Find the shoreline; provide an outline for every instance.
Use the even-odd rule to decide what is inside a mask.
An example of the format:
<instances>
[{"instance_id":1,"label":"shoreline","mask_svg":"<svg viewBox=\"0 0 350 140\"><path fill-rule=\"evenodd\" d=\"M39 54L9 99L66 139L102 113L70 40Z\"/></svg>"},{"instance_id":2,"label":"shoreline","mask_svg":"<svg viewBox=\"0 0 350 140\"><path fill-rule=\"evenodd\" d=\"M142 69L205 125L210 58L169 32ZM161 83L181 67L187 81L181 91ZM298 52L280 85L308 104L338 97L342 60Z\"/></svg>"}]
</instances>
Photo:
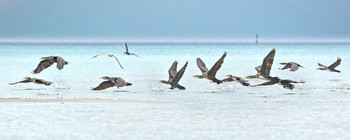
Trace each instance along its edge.
<instances>
[{"instance_id":1,"label":"shoreline","mask_svg":"<svg viewBox=\"0 0 350 140\"><path fill-rule=\"evenodd\" d=\"M0 103L10 102L29 103L168 103L170 102L163 101L159 101L141 100L136 100L118 99L109 99L93 98L89 98L71 99L41 99L15 98L0 98Z\"/></svg>"}]
</instances>

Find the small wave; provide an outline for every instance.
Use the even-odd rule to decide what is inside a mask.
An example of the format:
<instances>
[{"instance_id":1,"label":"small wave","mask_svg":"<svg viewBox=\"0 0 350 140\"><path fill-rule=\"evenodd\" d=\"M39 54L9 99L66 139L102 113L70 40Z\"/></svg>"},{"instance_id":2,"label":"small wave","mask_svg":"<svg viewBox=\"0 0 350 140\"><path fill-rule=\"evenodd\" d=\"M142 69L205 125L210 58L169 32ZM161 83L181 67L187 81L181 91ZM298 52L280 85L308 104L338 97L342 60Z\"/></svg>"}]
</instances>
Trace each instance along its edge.
<instances>
[{"instance_id":1,"label":"small wave","mask_svg":"<svg viewBox=\"0 0 350 140\"><path fill-rule=\"evenodd\" d=\"M47 90L44 88L26 88L22 89L10 89L13 90L31 90L36 91L43 90Z\"/></svg>"},{"instance_id":2,"label":"small wave","mask_svg":"<svg viewBox=\"0 0 350 140\"><path fill-rule=\"evenodd\" d=\"M54 84L52 85L57 89L70 89L70 87L66 84L67 83L61 80L55 80Z\"/></svg>"},{"instance_id":3,"label":"small wave","mask_svg":"<svg viewBox=\"0 0 350 140\"><path fill-rule=\"evenodd\" d=\"M115 92L129 92L131 91L121 90L115 90Z\"/></svg>"},{"instance_id":4,"label":"small wave","mask_svg":"<svg viewBox=\"0 0 350 140\"><path fill-rule=\"evenodd\" d=\"M152 83L152 91L164 91L165 90L163 86L164 85L161 85L157 83Z\"/></svg>"}]
</instances>

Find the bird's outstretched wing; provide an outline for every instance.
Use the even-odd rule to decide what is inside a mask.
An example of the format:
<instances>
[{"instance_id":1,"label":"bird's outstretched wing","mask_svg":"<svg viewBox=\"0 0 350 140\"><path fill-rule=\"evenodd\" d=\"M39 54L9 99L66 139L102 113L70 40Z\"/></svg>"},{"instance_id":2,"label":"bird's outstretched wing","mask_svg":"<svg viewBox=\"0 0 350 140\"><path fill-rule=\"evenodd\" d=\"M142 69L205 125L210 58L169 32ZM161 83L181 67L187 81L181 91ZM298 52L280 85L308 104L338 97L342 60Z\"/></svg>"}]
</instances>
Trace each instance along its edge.
<instances>
[{"instance_id":1,"label":"bird's outstretched wing","mask_svg":"<svg viewBox=\"0 0 350 140\"><path fill-rule=\"evenodd\" d=\"M63 68L65 64L65 60L61 57L57 57L57 67L59 70L63 69Z\"/></svg>"},{"instance_id":2,"label":"bird's outstretched wing","mask_svg":"<svg viewBox=\"0 0 350 140\"><path fill-rule=\"evenodd\" d=\"M277 83L278 82L267 81L269 82L266 82L261 84L255 85L258 86L262 86L273 85Z\"/></svg>"},{"instance_id":3,"label":"bird's outstretched wing","mask_svg":"<svg viewBox=\"0 0 350 140\"><path fill-rule=\"evenodd\" d=\"M279 69L284 70L292 67L291 66L290 64L287 64L282 68Z\"/></svg>"},{"instance_id":4,"label":"bird's outstretched wing","mask_svg":"<svg viewBox=\"0 0 350 140\"><path fill-rule=\"evenodd\" d=\"M299 81L294 81L286 79L287 80L281 80L280 82L283 84L298 83L305 83L305 81L301 81L297 82Z\"/></svg>"},{"instance_id":5,"label":"bird's outstretched wing","mask_svg":"<svg viewBox=\"0 0 350 140\"><path fill-rule=\"evenodd\" d=\"M126 44L125 42L126 52L127 53L129 53L128 48L127 42Z\"/></svg>"},{"instance_id":6,"label":"bird's outstretched wing","mask_svg":"<svg viewBox=\"0 0 350 140\"><path fill-rule=\"evenodd\" d=\"M255 70L258 72L256 73L260 73L262 65L258 65L260 66L255 67Z\"/></svg>"},{"instance_id":7,"label":"bird's outstretched wing","mask_svg":"<svg viewBox=\"0 0 350 140\"><path fill-rule=\"evenodd\" d=\"M51 66L54 62L50 62L49 60L43 60L38 64L37 68L33 71L34 74L38 74L39 73L45 69Z\"/></svg>"},{"instance_id":8,"label":"bird's outstretched wing","mask_svg":"<svg viewBox=\"0 0 350 140\"><path fill-rule=\"evenodd\" d=\"M322 64L318 63L318 66L325 68L328 67Z\"/></svg>"},{"instance_id":9,"label":"bird's outstretched wing","mask_svg":"<svg viewBox=\"0 0 350 140\"><path fill-rule=\"evenodd\" d=\"M208 73L208 71L207 67L206 67L204 62L199 58L198 57L196 62L198 67L201 71L203 73Z\"/></svg>"},{"instance_id":10,"label":"bird's outstretched wing","mask_svg":"<svg viewBox=\"0 0 350 140\"><path fill-rule=\"evenodd\" d=\"M169 75L169 80L174 78L176 76L177 72L177 66L178 62L176 61L174 61L172 65L169 69L168 71Z\"/></svg>"},{"instance_id":11,"label":"bird's outstretched wing","mask_svg":"<svg viewBox=\"0 0 350 140\"><path fill-rule=\"evenodd\" d=\"M9 85L14 85L20 83L27 83L32 82L28 80L24 80L22 81L21 81L13 83L9 83Z\"/></svg>"},{"instance_id":12,"label":"bird's outstretched wing","mask_svg":"<svg viewBox=\"0 0 350 140\"><path fill-rule=\"evenodd\" d=\"M97 87L92 90L101 90L109 88L115 86L111 81L105 81L103 82Z\"/></svg>"},{"instance_id":13,"label":"bird's outstretched wing","mask_svg":"<svg viewBox=\"0 0 350 140\"><path fill-rule=\"evenodd\" d=\"M104 54L106 53L101 53L99 54L94 56L91 58L95 58L103 54Z\"/></svg>"},{"instance_id":14,"label":"bird's outstretched wing","mask_svg":"<svg viewBox=\"0 0 350 140\"><path fill-rule=\"evenodd\" d=\"M265 58L264 58L261 69L261 75L265 76L269 76L270 74L271 67L272 67L275 54L275 50L277 49L273 48Z\"/></svg>"},{"instance_id":15,"label":"bird's outstretched wing","mask_svg":"<svg viewBox=\"0 0 350 140\"><path fill-rule=\"evenodd\" d=\"M119 65L123 70L124 68L123 67L116 56L112 55L112 57L114 57L117 61Z\"/></svg>"},{"instance_id":16,"label":"bird's outstretched wing","mask_svg":"<svg viewBox=\"0 0 350 140\"><path fill-rule=\"evenodd\" d=\"M180 69L176 75L173 80L175 82L179 82L179 81L182 77L187 67L188 62L186 62L184 66Z\"/></svg>"},{"instance_id":17,"label":"bird's outstretched wing","mask_svg":"<svg viewBox=\"0 0 350 140\"><path fill-rule=\"evenodd\" d=\"M226 51L222 56L213 66L209 71L208 74L215 76L217 72L221 67L224 61L224 59L227 54Z\"/></svg>"},{"instance_id":18,"label":"bird's outstretched wing","mask_svg":"<svg viewBox=\"0 0 350 140\"><path fill-rule=\"evenodd\" d=\"M341 59L339 57L336 62L334 62L331 66L330 64L329 68L335 68L336 67L341 63Z\"/></svg>"}]
</instances>

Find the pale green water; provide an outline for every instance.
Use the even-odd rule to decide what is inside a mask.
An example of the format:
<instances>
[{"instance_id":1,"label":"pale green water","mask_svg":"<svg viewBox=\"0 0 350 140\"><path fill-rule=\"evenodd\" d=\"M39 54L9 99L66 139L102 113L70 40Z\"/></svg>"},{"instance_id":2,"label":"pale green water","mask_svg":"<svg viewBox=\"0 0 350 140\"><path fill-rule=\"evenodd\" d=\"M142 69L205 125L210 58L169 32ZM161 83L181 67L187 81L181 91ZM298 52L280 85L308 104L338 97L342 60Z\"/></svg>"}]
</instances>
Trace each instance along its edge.
<instances>
[{"instance_id":1,"label":"pale green water","mask_svg":"<svg viewBox=\"0 0 350 140\"><path fill-rule=\"evenodd\" d=\"M1 46L0 59L0 98L97 98L164 101L170 102L165 104L153 103L149 104L121 103L113 104L95 103L68 103L64 104L54 103L0 103L0 133L0 138L11 139L23 138L32 139L48 138L65 139L90 138L111 139L115 138L178 139L194 138L207 139L258 139L262 138L269 139L277 138L282 139L308 138L319 139L339 138L345 139L350 137L349 113L350 103L349 56L350 44L271 44L256 46L243 44L209 45L178 45L174 44L160 45L129 44L129 51L138 54L141 58L123 55L125 47L121 44L113 46ZM228 74L244 77L256 73L254 67L261 64L263 59L272 48L276 48L276 54L273 67L270 74L285 79L302 80L307 82L304 84L297 84L293 91L285 89L277 85L265 87L244 87L236 83L226 83L217 85L206 80L199 80L191 76L201 73L196 64L196 58L200 57L209 68L218 60L225 51L228 53L222 66L216 75L221 80ZM183 77L179 83L186 87L186 91L170 90L169 86L158 83L159 80L168 80L168 69L175 60L179 61L178 70L188 61L188 67ZM58 55L70 62L61 72L53 66L36 75L31 73L39 63L42 56ZM102 91L92 91L91 88L95 87L103 81L99 78L105 76L118 76L134 84L130 87L112 88ZM54 82L53 86L48 86L32 84L20 84L12 86L6 83L20 81L27 76L39 78ZM333 73L321 71L316 71L317 63L329 65L336 61L337 57L342 57L342 62L338 68L342 73ZM292 61L296 62L306 67L293 73L279 70L282 66L277 63ZM121 62L125 70L120 69L117 63L111 58L104 56L92 59L93 56L102 52L110 52L115 54ZM260 84L263 80L251 80L250 84Z\"/></svg>"}]
</instances>

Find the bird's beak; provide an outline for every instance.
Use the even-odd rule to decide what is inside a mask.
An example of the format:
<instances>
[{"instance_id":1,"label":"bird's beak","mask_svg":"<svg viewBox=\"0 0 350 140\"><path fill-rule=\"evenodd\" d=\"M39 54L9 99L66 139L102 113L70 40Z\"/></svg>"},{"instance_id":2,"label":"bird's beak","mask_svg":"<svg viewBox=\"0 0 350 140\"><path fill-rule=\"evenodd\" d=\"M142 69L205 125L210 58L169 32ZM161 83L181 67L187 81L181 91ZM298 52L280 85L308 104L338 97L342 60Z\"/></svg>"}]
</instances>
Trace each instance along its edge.
<instances>
[{"instance_id":1,"label":"bird's beak","mask_svg":"<svg viewBox=\"0 0 350 140\"><path fill-rule=\"evenodd\" d=\"M103 77L101 79L105 80L107 78Z\"/></svg>"},{"instance_id":2,"label":"bird's beak","mask_svg":"<svg viewBox=\"0 0 350 140\"><path fill-rule=\"evenodd\" d=\"M198 78L198 76L194 76L192 77Z\"/></svg>"},{"instance_id":3,"label":"bird's beak","mask_svg":"<svg viewBox=\"0 0 350 140\"><path fill-rule=\"evenodd\" d=\"M164 83L164 81L159 81L159 83Z\"/></svg>"},{"instance_id":4,"label":"bird's beak","mask_svg":"<svg viewBox=\"0 0 350 140\"><path fill-rule=\"evenodd\" d=\"M43 58L42 56L41 60L45 60L44 56Z\"/></svg>"},{"instance_id":5,"label":"bird's beak","mask_svg":"<svg viewBox=\"0 0 350 140\"><path fill-rule=\"evenodd\" d=\"M226 77L230 77L230 75L226 75Z\"/></svg>"},{"instance_id":6,"label":"bird's beak","mask_svg":"<svg viewBox=\"0 0 350 140\"><path fill-rule=\"evenodd\" d=\"M319 68L315 69L318 70L322 70Z\"/></svg>"},{"instance_id":7,"label":"bird's beak","mask_svg":"<svg viewBox=\"0 0 350 140\"><path fill-rule=\"evenodd\" d=\"M23 79L28 80L27 76L26 78Z\"/></svg>"},{"instance_id":8,"label":"bird's beak","mask_svg":"<svg viewBox=\"0 0 350 140\"><path fill-rule=\"evenodd\" d=\"M281 65L282 65L282 63L278 63Z\"/></svg>"}]
</instances>

